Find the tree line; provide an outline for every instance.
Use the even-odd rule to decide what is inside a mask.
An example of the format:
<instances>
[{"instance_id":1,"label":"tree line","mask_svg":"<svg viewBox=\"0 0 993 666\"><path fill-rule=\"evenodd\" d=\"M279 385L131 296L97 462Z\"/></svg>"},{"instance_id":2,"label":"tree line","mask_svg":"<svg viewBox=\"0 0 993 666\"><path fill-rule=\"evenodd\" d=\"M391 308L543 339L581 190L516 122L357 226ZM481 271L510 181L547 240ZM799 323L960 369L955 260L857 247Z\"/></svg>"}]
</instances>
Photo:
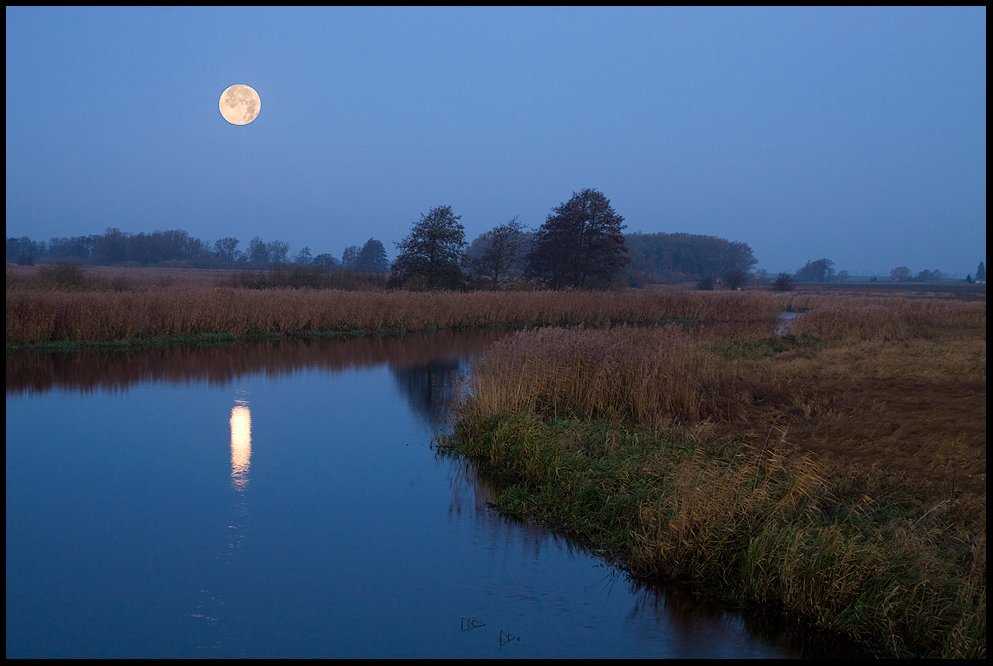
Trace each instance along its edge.
<instances>
[{"instance_id":1,"label":"tree line","mask_svg":"<svg viewBox=\"0 0 993 666\"><path fill-rule=\"evenodd\" d=\"M341 259L331 254L313 255L310 247L304 247L294 257L289 256L290 244L279 239L267 242L258 236L252 238L244 250L239 249L240 239L228 236L211 243L191 236L184 230L172 230L133 234L109 227L105 233L64 238L54 237L48 241L34 241L28 237L6 238L6 262L25 265L41 262L71 261L97 265L176 265L201 268L239 267L268 268L291 264L312 265L329 270L333 269L385 273L389 271L389 262L382 242L371 237L363 246L349 246L343 251Z\"/></svg>"},{"instance_id":2,"label":"tree line","mask_svg":"<svg viewBox=\"0 0 993 666\"><path fill-rule=\"evenodd\" d=\"M772 282L772 288L777 291L788 291L793 289L796 283L846 282L850 276L847 270L835 272L833 260L825 258L814 261L808 260L805 265L792 274L787 272L781 272ZM948 279L948 275L937 269L931 270L925 269L914 275L908 267L902 266L890 270L890 280L894 282L911 282L934 283L943 281ZM964 281L968 283L979 281L985 282L986 272L984 262L980 262L977 268L975 279L970 273ZM872 281L877 279L873 276Z\"/></svg>"},{"instance_id":3,"label":"tree line","mask_svg":"<svg viewBox=\"0 0 993 666\"><path fill-rule=\"evenodd\" d=\"M948 279L947 274L937 269L923 269L914 275L907 266L900 266L890 270L890 280L896 282L938 282ZM973 282L977 280L985 281L986 277L986 271L984 262L979 262L974 278L972 274L967 275L966 282Z\"/></svg>"},{"instance_id":4,"label":"tree line","mask_svg":"<svg viewBox=\"0 0 993 666\"><path fill-rule=\"evenodd\" d=\"M389 283L395 287L423 290L433 289L504 288L518 283L554 288L600 289L620 285L640 286L655 282L722 279L734 287L757 262L749 245L711 236L680 233L624 234L624 218L616 212L603 192L586 188L552 209L538 229L528 229L516 217L487 231L468 243L460 217L447 205L434 206L413 225L408 236L396 243L398 257L390 264L383 243L371 237L363 246L345 247L340 259L330 254L315 255L306 246L291 258L288 243L277 240L267 242L256 235L242 251L239 239L230 236L210 243L178 230L131 234L112 227L101 234L36 242L27 237L7 239L7 263L29 264L39 261L71 260L102 265L181 265L204 268L217 267L271 268L290 264L316 267L321 270L344 270L390 274Z\"/></svg>"}]
</instances>

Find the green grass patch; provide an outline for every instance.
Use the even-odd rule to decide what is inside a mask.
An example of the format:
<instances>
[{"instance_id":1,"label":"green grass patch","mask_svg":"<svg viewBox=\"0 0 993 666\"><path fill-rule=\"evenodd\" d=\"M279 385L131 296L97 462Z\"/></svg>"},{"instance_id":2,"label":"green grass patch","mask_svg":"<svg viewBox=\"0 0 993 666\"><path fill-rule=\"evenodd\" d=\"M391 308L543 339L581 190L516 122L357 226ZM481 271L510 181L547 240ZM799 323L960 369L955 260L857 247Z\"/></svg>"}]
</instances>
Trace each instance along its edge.
<instances>
[{"instance_id":1,"label":"green grass patch","mask_svg":"<svg viewBox=\"0 0 993 666\"><path fill-rule=\"evenodd\" d=\"M755 449L734 436L709 440L693 430L663 429L648 431L606 421L545 419L530 412L475 418L470 408L443 445L473 460L483 472L496 475L501 483L489 501L507 516L538 521L556 527L622 563L636 576L667 578L731 601L774 604L808 619L814 625L846 634L885 656L985 657L985 543L975 543L958 525L954 513L985 511L985 498L925 507L911 487L896 489L875 484L870 474L828 480L810 457Z\"/></svg>"},{"instance_id":2,"label":"green grass patch","mask_svg":"<svg viewBox=\"0 0 993 666\"><path fill-rule=\"evenodd\" d=\"M138 338L111 340L59 340L26 344L7 340L6 345L6 354L26 351L35 352L68 352L102 350L130 350L144 348L168 346L207 346L232 344L238 340L236 335L225 333L211 333L209 334L196 334L165 336L153 338Z\"/></svg>"},{"instance_id":3,"label":"green grass patch","mask_svg":"<svg viewBox=\"0 0 993 666\"><path fill-rule=\"evenodd\" d=\"M66 340L48 341L28 344L7 340L6 345L6 354L28 351L33 352L68 352L102 350L129 350L167 346L181 347L185 346L226 345L241 341L259 342L286 339L326 339L344 337L359 337L370 335L385 337L394 337L406 335L407 331L400 329L383 329L371 331L357 329L348 331L323 330L280 333L258 330L248 332L241 336L228 333L191 334L163 336L152 338L139 338L108 340Z\"/></svg>"},{"instance_id":4,"label":"green grass patch","mask_svg":"<svg viewBox=\"0 0 993 666\"><path fill-rule=\"evenodd\" d=\"M809 336L800 336L792 334L785 334L781 336L772 336L764 338L714 342L711 346L712 352L721 359L728 361L743 359L770 358L781 354L799 349L811 349L816 347L817 343Z\"/></svg>"}]
</instances>

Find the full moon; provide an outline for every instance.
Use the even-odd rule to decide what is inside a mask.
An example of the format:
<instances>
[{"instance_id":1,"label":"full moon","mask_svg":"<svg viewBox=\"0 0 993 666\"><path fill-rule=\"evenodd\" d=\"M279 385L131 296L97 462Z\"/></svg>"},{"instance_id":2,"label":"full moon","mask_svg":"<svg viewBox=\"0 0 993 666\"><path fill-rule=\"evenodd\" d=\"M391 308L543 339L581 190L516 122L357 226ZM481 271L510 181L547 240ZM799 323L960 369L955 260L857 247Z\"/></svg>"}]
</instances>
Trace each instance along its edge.
<instances>
[{"instance_id":1,"label":"full moon","mask_svg":"<svg viewBox=\"0 0 993 666\"><path fill-rule=\"evenodd\" d=\"M224 119L235 125L245 125L250 123L258 116L261 106L261 101L257 92L248 85L236 84L227 88L220 97L219 106L220 112Z\"/></svg>"}]
</instances>

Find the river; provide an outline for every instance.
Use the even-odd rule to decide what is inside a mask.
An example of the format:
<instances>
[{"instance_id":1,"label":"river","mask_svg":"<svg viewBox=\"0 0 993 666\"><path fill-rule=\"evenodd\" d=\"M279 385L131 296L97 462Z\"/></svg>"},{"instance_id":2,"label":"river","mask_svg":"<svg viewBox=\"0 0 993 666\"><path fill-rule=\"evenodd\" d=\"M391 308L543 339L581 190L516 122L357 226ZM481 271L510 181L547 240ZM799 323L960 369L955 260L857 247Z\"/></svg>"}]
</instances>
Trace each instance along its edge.
<instances>
[{"instance_id":1,"label":"river","mask_svg":"<svg viewBox=\"0 0 993 666\"><path fill-rule=\"evenodd\" d=\"M439 454L430 443L447 425L455 375L465 372L467 360L498 333L250 343L218 347L65 354L19 354L7 356L6 439L6 657L509 657L801 657L850 654L836 642L780 620L734 611L684 593L641 585L571 541L539 526L508 521L486 505L488 486L470 464Z\"/></svg>"}]
</instances>

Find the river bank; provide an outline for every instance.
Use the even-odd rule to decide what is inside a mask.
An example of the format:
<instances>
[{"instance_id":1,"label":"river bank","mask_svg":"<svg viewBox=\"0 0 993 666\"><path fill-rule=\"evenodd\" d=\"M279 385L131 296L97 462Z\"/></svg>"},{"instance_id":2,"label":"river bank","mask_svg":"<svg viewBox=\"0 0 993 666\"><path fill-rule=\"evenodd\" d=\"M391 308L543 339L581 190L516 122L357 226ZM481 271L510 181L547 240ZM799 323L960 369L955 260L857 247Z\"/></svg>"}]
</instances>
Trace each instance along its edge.
<instances>
[{"instance_id":1,"label":"river bank","mask_svg":"<svg viewBox=\"0 0 993 666\"><path fill-rule=\"evenodd\" d=\"M985 391L985 304L892 299L824 303L793 323L790 336L760 335L745 331L677 328L525 331L499 341L476 361L453 437L445 444L501 478L505 486L491 501L504 513L556 525L620 560L635 574L681 581L700 591L745 603L775 604L819 626L851 636L885 656L985 657L986 646Z\"/></svg>"}]
</instances>

